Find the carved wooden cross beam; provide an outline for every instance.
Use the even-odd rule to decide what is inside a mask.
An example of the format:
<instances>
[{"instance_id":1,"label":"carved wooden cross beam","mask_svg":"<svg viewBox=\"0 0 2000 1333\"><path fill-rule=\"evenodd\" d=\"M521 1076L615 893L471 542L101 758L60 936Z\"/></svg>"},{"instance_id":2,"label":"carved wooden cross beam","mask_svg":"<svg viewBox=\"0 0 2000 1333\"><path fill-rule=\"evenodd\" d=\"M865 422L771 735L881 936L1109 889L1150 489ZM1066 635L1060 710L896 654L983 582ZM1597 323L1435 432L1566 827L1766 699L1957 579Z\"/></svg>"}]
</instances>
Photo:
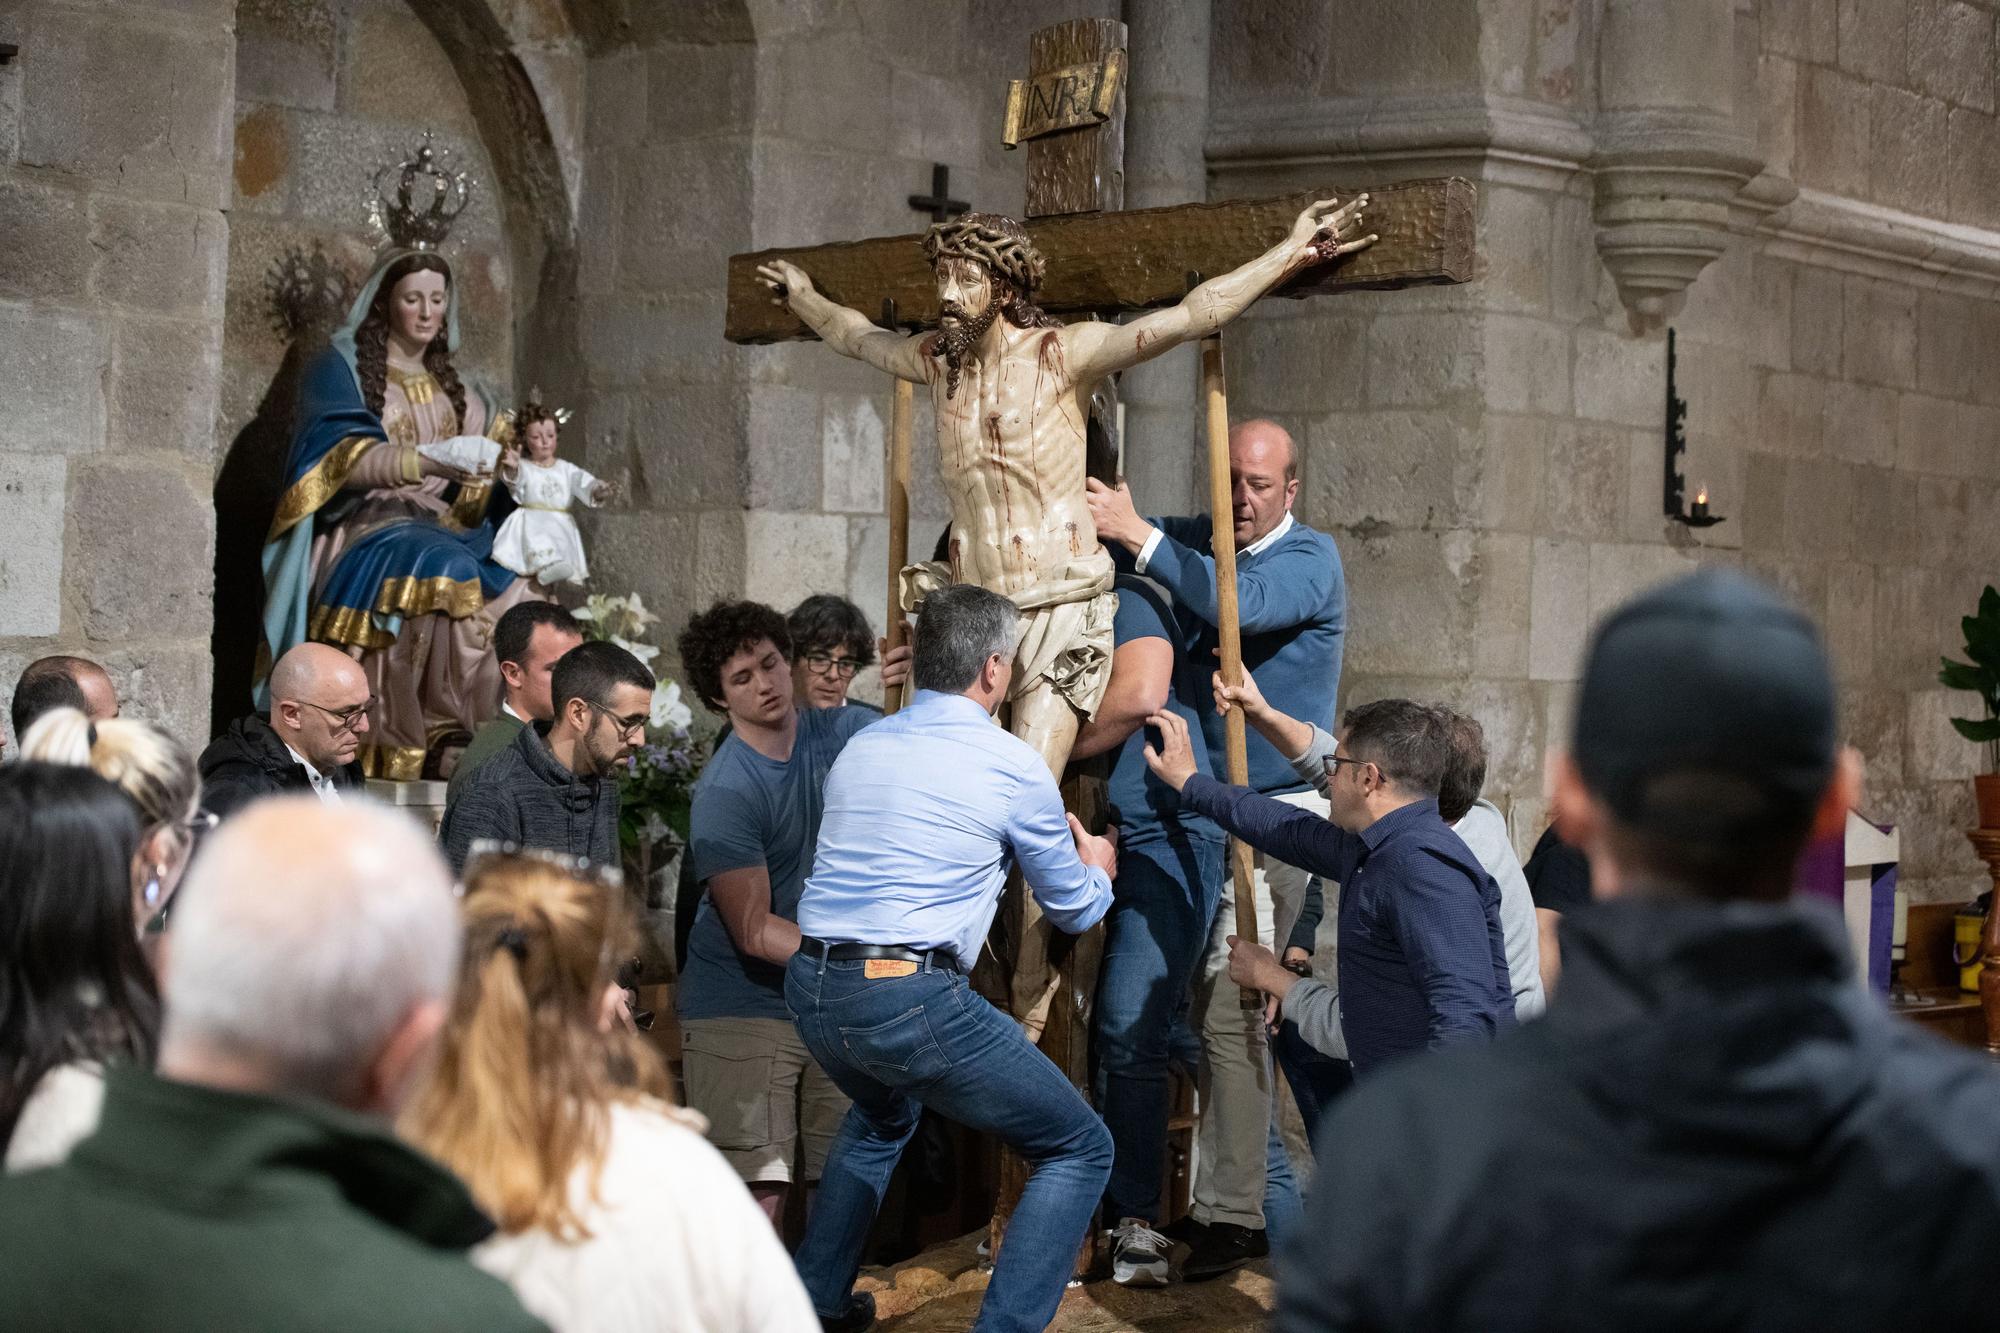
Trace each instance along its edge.
<instances>
[{"instance_id":1,"label":"carved wooden cross beam","mask_svg":"<svg viewBox=\"0 0 2000 1333\"><path fill-rule=\"evenodd\" d=\"M1286 235L1299 212L1312 200L1336 194L1345 200L1363 189L1329 186L1263 199L1042 218L1024 224L1047 259L1047 274L1036 301L1051 314L1100 316L1173 304L1185 296L1187 273L1223 274L1262 253ZM735 342L757 344L813 337L801 321L772 301L755 276L757 266L779 257L798 265L830 300L870 312L892 299L906 326L932 326L937 316L936 281L922 254L920 233L731 256L729 264L725 336ZM1456 176L1371 187L1365 225L1381 236L1376 244L1327 268L1308 270L1272 295L1299 298L1352 290L1385 289L1463 282L1474 276L1474 186Z\"/></svg>"}]
</instances>

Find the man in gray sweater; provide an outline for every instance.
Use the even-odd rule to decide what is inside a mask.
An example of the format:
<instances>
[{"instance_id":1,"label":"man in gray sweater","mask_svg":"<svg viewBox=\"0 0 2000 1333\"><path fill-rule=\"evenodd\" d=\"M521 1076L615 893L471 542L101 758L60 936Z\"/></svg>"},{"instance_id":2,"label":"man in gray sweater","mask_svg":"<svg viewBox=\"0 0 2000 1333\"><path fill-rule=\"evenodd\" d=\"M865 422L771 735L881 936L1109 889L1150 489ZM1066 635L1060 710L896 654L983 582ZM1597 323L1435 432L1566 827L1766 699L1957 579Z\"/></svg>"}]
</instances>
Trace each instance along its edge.
<instances>
[{"instance_id":1,"label":"man in gray sweater","mask_svg":"<svg viewBox=\"0 0 2000 1333\"><path fill-rule=\"evenodd\" d=\"M585 642L558 659L552 673L553 721L527 727L505 748L472 773L440 830L443 848L454 869L461 869L475 842L495 842L562 852L613 868L619 864L617 771L644 736L656 679L634 655L609 642Z\"/></svg>"}]
</instances>

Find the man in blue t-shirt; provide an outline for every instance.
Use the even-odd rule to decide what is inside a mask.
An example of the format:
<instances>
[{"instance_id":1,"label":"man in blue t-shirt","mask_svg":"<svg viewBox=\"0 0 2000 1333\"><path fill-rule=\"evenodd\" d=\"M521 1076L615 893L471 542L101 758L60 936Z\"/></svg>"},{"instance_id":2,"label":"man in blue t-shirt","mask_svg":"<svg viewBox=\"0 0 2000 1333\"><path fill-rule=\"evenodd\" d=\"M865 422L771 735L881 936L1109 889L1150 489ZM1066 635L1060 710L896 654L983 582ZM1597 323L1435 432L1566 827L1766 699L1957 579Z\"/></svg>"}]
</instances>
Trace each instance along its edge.
<instances>
[{"instance_id":1,"label":"man in blue t-shirt","mask_svg":"<svg viewBox=\"0 0 2000 1333\"><path fill-rule=\"evenodd\" d=\"M757 602L726 602L693 617L678 641L691 686L709 707L726 713L732 730L702 772L693 797L690 856L704 892L690 936L678 997L687 1101L710 1122L710 1140L735 1168L775 1225L782 1216L802 1138L802 1174L808 1188L815 1185L847 1104L800 1042L783 997L784 966L800 944L795 912L818 838L826 776L847 740L881 714L861 707L807 708L794 702L791 639L783 615ZM884 661L884 681L899 681L908 670L906 648Z\"/></svg>"},{"instance_id":2,"label":"man in blue t-shirt","mask_svg":"<svg viewBox=\"0 0 2000 1333\"><path fill-rule=\"evenodd\" d=\"M1114 1143L1114 1164L1105 1194L1105 1218L1114 1228L1112 1246L1113 1279L1124 1285L1165 1285L1169 1275L1168 1242L1153 1228L1161 1219L1170 1033L1205 947L1222 880L1224 835L1212 821L1182 809L1176 794L1149 771L1143 753L1147 740L1144 718L1165 707L1197 729L1201 721L1189 701L1203 698L1203 679L1188 658L1186 637L1161 590L1136 576L1120 575L1111 680L1095 717L1081 729L1071 759L1114 753L1107 794L1119 832L1120 872L1114 884L1095 1013L1098 1104Z\"/></svg>"},{"instance_id":3,"label":"man in blue t-shirt","mask_svg":"<svg viewBox=\"0 0 2000 1333\"><path fill-rule=\"evenodd\" d=\"M1346 626L1345 587L1339 554L1331 537L1299 523L1290 512L1299 487L1296 449L1287 431L1267 419L1235 425L1229 439L1234 546L1243 662L1275 706L1332 730ZM1195 982L1194 1014L1200 1024L1204 1097L1189 1238L1194 1250L1182 1269L1189 1278L1214 1276L1267 1252L1266 1223L1297 1212L1297 1195L1272 1119L1274 1086L1260 1013L1240 1006L1226 972L1232 913L1218 913ZM1093 522L1120 568L1141 574L1167 590L1178 618L1196 635L1189 656L1203 669L1212 669L1220 615L1210 517L1142 519L1126 488L1092 480L1086 484ZM1303 907L1307 873L1259 853L1254 878L1261 943L1281 949ZM1247 737L1250 789L1325 816L1328 805L1268 742L1254 733ZM1223 769L1224 723L1212 708L1197 708L1213 770ZM1331 979L1333 961L1331 931L1323 931L1313 967Z\"/></svg>"}]
</instances>

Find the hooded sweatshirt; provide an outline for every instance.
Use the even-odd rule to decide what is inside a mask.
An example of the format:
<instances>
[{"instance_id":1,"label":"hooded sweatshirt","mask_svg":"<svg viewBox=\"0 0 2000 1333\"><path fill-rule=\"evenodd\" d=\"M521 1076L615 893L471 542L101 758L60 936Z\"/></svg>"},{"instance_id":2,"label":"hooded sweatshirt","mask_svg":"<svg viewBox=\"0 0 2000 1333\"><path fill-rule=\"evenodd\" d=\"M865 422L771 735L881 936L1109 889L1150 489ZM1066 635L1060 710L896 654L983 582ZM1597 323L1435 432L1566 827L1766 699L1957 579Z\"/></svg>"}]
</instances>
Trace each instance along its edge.
<instances>
[{"instance_id":1,"label":"hooded sweatshirt","mask_svg":"<svg viewBox=\"0 0 2000 1333\"><path fill-rule=\"evenodd\" d=\"M1991 1256L2000 1249L2000 1073L1971 1050L1948 1047L1885 1011L1879 998L1858 987L1837 917L1796 904L1706 904L1623 899L1564 915L1563 976L1544 1019L1493 1042L1413 1059L1356 1088L1329 1116L1308 1212L1280 1264L1278 1329L1568 1330L1805 1329L1829 1331L1970 1326L1990 1304Z\"/></svg>"},{"instance_id":2,"label":"hooded sweatshirt","mask_svg":"<svg viewBox=\"0 0 2000 1333\"><path fill-rule=\"evenodd\" d=\"M607 867L619 865L619 800L616 779L578 777L555 758L546 741L547 722L523 728L512 743L477 768L443 818L441 845L455 870L461 870L474 841L494 841L570 854Z\"/></svg>"}]
</instances>

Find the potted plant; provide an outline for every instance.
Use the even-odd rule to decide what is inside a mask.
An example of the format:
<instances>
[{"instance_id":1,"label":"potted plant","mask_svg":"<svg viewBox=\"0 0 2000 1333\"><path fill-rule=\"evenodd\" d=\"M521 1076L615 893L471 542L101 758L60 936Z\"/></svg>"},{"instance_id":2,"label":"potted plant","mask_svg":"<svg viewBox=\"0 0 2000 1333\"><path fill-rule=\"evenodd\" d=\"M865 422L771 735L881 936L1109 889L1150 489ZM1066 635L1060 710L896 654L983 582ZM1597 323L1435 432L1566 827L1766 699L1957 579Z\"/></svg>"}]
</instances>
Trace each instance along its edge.
<instances>
[{"instance_id":1,"label":"potted plant","mask_svg":"<svg viewBox=\"0 0 2000 1333\"><path fill-rule=\"evenodd\" d=\"M1980 828L2000 828L2000 592L1988 584L1981 596L1976 614L1961 618L1966 663L1944 658L1939 680L1947 687L1977 694L1983 705L1984 716L1976 719L1952 718L1952 725L1964 737L1986 747L1986 771L1974 778Z\"/></svg>"},{"instance_id":2,"label":"potted plant","mask_svg":"<svg viewBox=\"0 0 2000 1333\"><path fill-rule=\"evenodd\" d=\"M629 883L643 915L649 937L644 980L670 979L675 937L674 915L680 863L690 832L692 790L706 757L705 746L693 733L693 716L676 682L660 678L655 692L645 742L637 748L619 777L621 850ZM649 665L661 650L643 638L657 619L635 593L623 598L594 593L574 614L583 624L587 638L617 643Z\"/></svg>"}]
</instances>

